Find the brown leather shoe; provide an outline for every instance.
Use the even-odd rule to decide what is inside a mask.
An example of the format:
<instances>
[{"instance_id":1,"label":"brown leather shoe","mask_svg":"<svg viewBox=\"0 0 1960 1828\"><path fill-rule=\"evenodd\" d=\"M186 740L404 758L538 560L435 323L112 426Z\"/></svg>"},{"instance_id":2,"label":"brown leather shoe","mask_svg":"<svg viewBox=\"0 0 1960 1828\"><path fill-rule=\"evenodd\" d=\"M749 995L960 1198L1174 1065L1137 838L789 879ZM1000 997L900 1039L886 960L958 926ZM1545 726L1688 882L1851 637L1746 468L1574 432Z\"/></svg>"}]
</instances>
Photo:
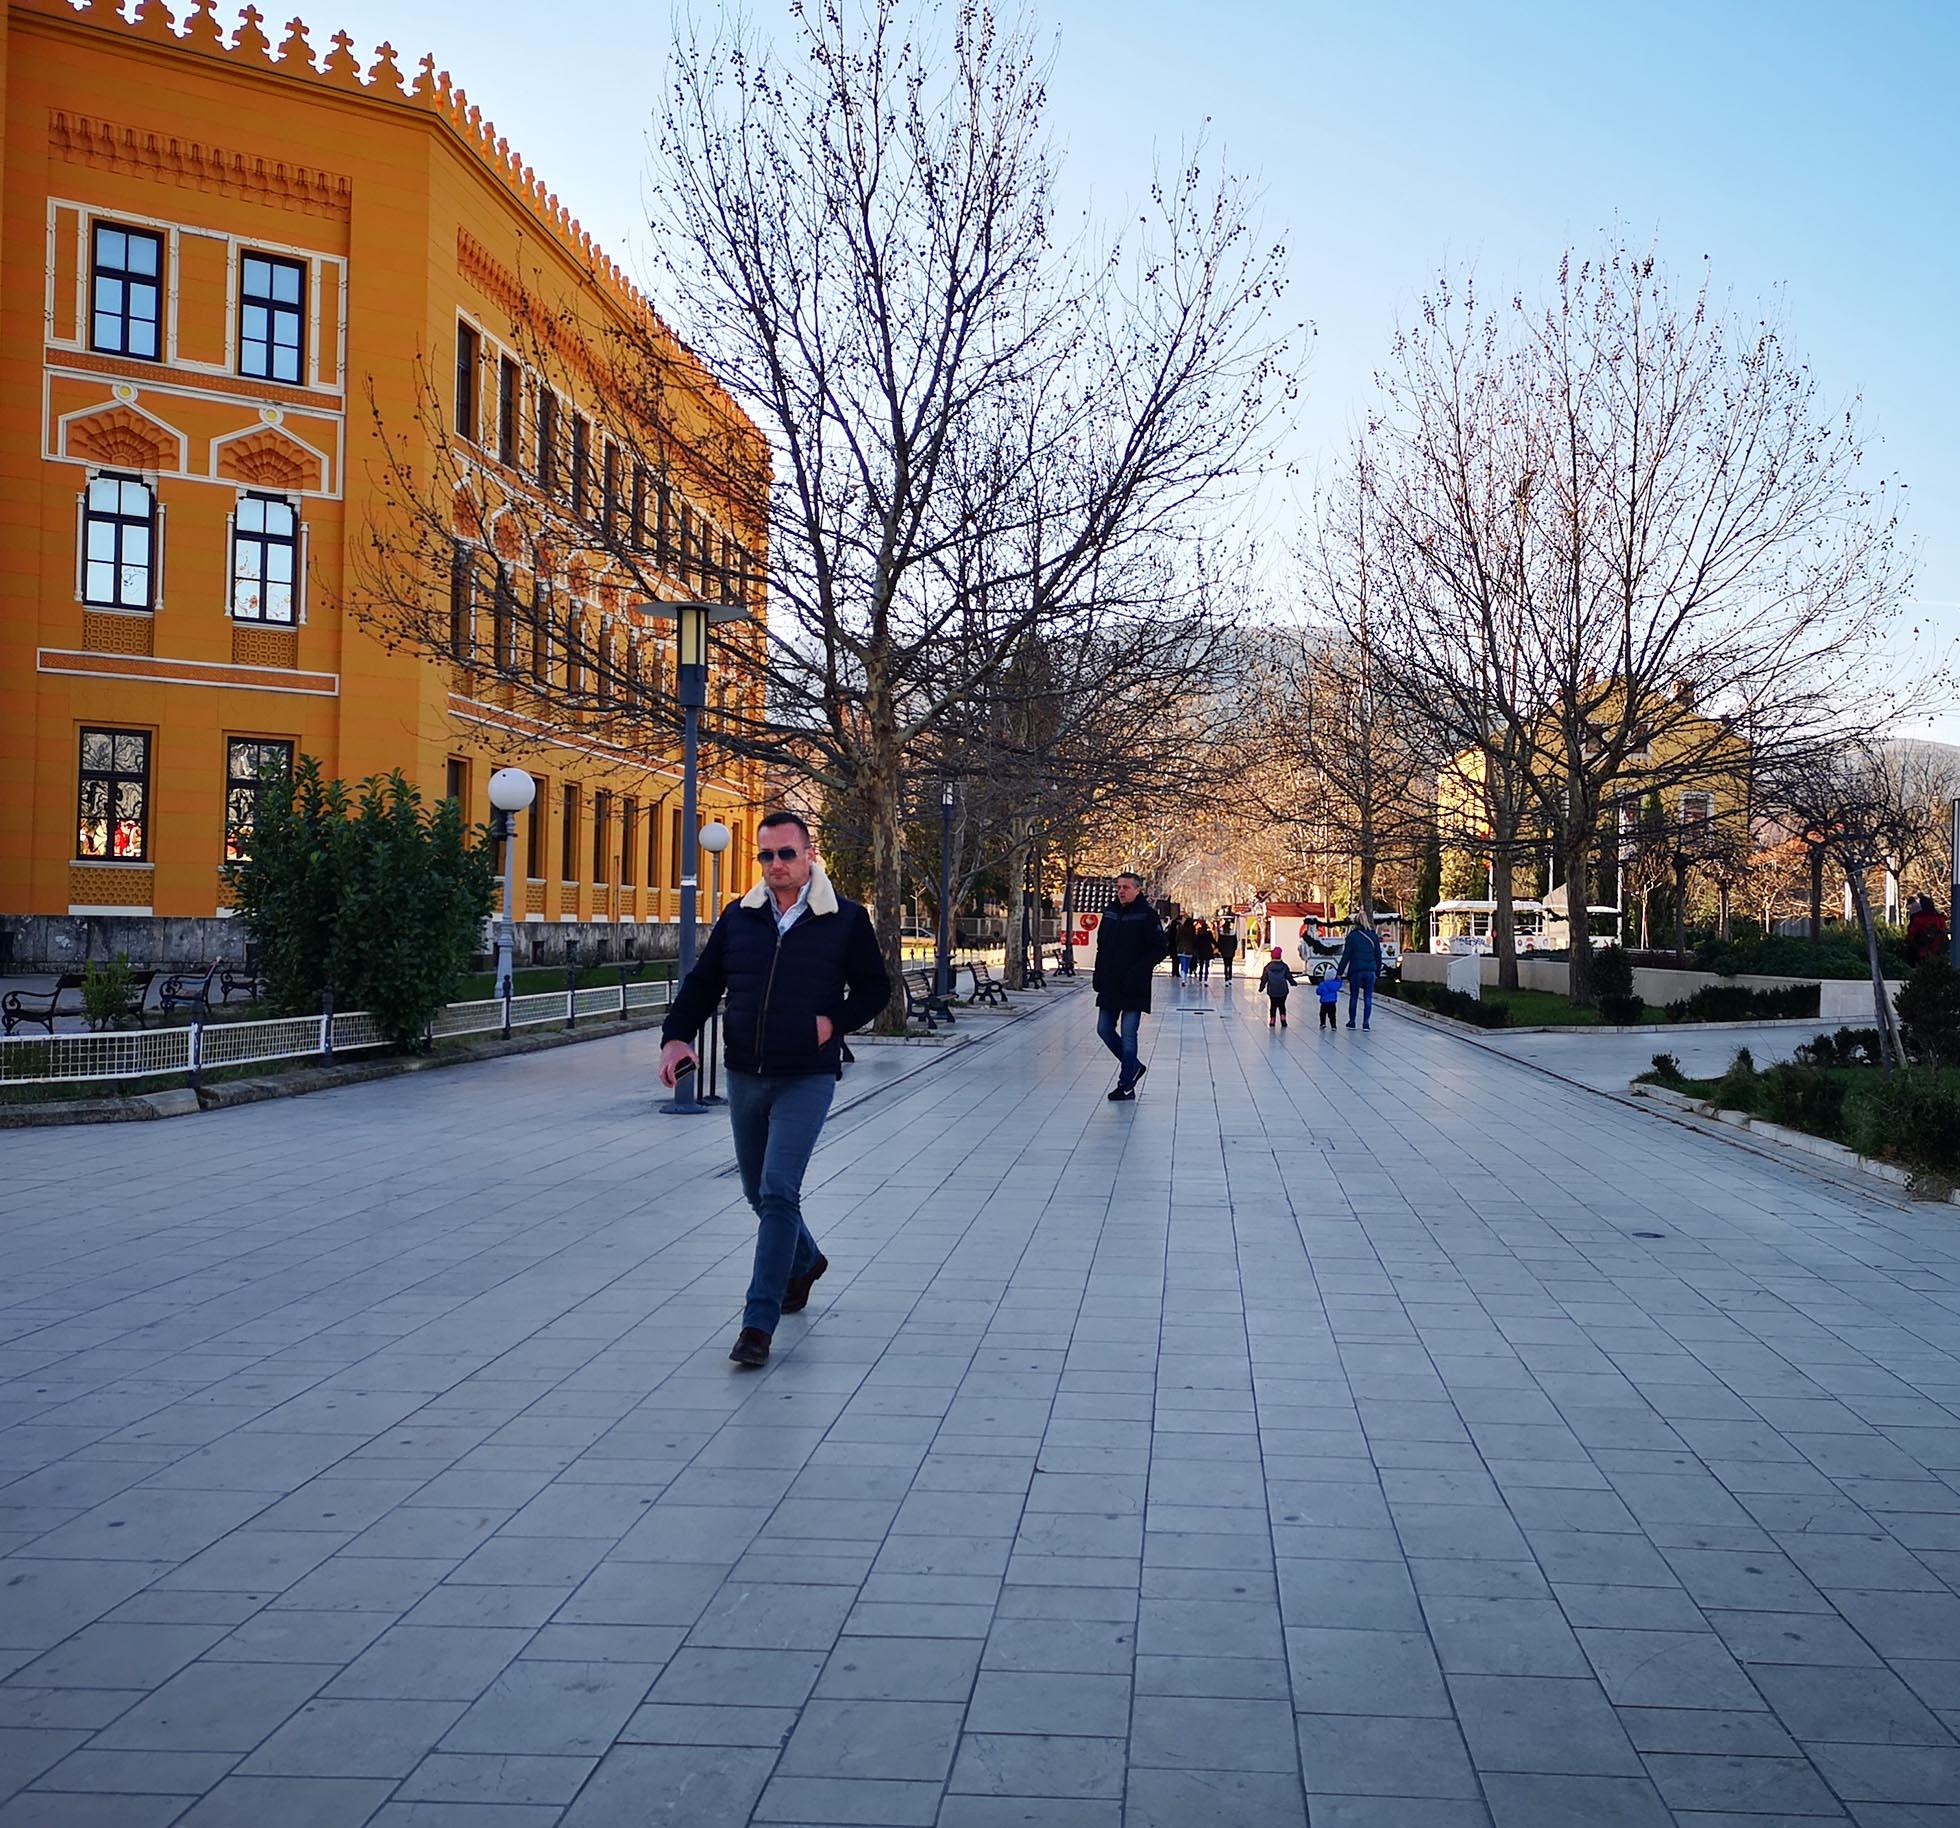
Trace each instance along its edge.
<instances>
[{"instance_id":1,"label":"brown leather shoe","mask_svg":"<svg viewBox=\"0 0 1960 1828\"><path fill-rule=\"evenodd\" d=\"M803 1311L807 1306L813 1285L828 1269L828 1260L820 1252L810 1270L805 1276L793 1277L789 1280L781 1309L785 1314Z\"/></svg>"}]
</instances>

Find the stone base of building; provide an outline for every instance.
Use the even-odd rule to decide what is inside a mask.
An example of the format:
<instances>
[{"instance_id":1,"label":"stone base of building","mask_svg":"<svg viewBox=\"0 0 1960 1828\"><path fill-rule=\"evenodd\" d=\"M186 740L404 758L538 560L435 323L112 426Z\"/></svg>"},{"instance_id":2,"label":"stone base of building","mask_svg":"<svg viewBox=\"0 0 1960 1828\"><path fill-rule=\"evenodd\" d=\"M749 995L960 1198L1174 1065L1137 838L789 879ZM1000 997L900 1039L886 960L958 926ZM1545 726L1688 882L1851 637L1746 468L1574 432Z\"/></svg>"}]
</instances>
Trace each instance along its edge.
<instances>
[{"instance_id":1,"label":"stone base of building","mask_svg":"<svg viewBox=\"0 0 1960 1828\"><path fill-rule=\"evenodd\" d=\"M107 961L121 952L137 968L191 968L220 957L242 961L250 937L237 919L114 915L68 916L0 916L0 968L19 973L76 971L87 960ZM580 964L675 957L678 949L677 923L535 922L518 923L515 948L517 967L562 966L573 956Z\"/></svg>"}]
</instances>

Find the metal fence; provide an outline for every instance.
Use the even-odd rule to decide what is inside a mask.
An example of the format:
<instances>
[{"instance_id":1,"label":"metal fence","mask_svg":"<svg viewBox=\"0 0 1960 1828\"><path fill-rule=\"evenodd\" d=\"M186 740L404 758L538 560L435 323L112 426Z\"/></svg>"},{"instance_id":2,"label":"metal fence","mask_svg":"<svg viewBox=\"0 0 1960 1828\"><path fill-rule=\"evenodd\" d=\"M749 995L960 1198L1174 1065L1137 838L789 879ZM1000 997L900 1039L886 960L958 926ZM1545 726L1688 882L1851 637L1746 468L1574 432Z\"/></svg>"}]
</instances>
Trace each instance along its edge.
<instances>
[{"instance_id":1,"label":"metal fence","mask_svg":"<svg viewBox=\"0 0 1960 1828\"><path fill-rule=\"evenodd\" d=\"M195 1086L205 1073L259 1063L332 1058L383 1047L387 1042L373 1015L360 1011L253 1021L208 1022L195 1018L186 1026L0 1038L0 1087L66 1083L115 1083L184 1076ZM627 1018L666 1007L673 989L668 981L621 981L616 984L447 1005L429 1026L431 1040L549 1025L572 1027L583 1021Z\"/></svg>"}]
</instances>

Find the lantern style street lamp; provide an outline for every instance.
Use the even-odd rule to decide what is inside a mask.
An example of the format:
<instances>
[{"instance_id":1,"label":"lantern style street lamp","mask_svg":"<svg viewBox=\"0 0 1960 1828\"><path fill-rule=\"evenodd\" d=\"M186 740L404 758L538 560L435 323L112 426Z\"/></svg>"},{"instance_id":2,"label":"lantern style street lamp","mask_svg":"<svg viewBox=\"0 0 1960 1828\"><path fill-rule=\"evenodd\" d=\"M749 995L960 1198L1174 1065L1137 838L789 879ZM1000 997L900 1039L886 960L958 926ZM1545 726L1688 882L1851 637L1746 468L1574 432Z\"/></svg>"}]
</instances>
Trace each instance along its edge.
<instances>
[{"instance_id":1,"label":"lantern style street lamp","mask_svg":"<svg viewBox=\"0 0 1960 1828\"><path fill-rule=\"evenodd\" d=\"M699 832L699 843L711 856L711 885L709 919L711 929L719 917L722 888L722 857L732 844L734 834L726 824L718 819L705 824ZM706 1086L700 1095L704 1103L722 1103L718 1090L718 1039L719 1019L718 1012L711 1014L705 1029L701 1073Z\"/></svg>"},{"instance_id":2,"label":"lantern style street lamp","mask_svg":"<svg viewBox=\"0 0 1960 1828\"><path fill-rule=\"evenodd\" d=\"M505 846L503 915L498 934L494 994L507 1005L513 991L514 913L514 881L517 815L532 806L536 792L536 782L526 770L506 766L493 772L487 789L494 814L490 827L493 840L500 840Z\"/></svg>"},{"instance_id":3,"label":"lantern style street lamp","mask_svg":"<svg viewBox=\"0 0 1960 1828\"><path fill-rule=\"evenodd\" d=\"M681 901L678 943L677 983L687 976L695 963L698 890L698 854L697 811L699 714L707 703L708 628L748 619L743 603L686 599L650 601L633 606L646 615L676 623L677 699L683 715L683 775ZM674 1097L661 1105L669 1114L698 1114L706 1110L693 1085L696 1073L682 1079Z\"/></svg>"}]
</instances>

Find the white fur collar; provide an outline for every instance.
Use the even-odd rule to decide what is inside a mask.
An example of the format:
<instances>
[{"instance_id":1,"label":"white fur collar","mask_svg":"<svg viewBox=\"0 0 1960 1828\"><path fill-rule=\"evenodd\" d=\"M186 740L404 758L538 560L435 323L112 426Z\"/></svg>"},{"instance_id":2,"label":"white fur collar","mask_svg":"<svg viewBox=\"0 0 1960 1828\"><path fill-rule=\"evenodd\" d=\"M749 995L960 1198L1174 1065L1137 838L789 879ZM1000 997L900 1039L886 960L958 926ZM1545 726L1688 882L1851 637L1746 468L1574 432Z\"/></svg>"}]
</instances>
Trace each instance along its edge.
<instances>
[{"instance_id":1,"label":"white fur collar","mask_svg":"<svg viewBox=\"0 0 1960 1828\"><path fill-rule=\"evenodd\" d=\"M834 915L839 909L838 895L822 865L813 858L808 907L812 915ZM742 897L741 905L747 908L761 908L769 904L771 897L766 883L760 881Z\"/></svg>"}]
</instances>

